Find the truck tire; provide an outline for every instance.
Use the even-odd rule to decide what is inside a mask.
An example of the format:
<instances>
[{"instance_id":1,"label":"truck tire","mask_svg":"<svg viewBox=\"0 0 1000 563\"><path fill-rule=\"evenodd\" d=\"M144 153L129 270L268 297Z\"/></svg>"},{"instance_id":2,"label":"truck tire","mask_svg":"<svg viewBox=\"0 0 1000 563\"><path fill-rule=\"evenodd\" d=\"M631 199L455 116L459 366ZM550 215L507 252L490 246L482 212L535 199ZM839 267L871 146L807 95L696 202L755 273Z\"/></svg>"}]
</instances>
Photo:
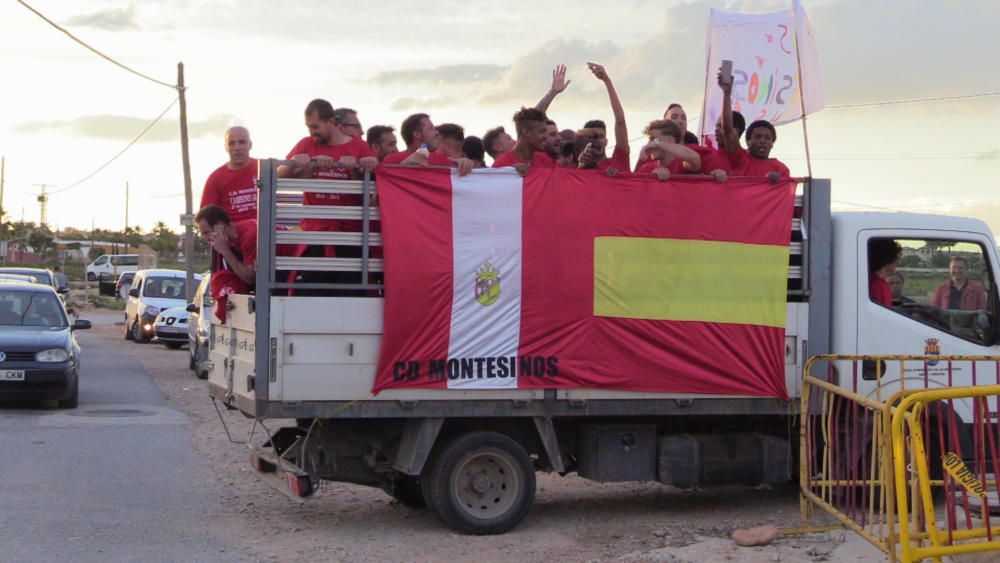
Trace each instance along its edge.
<instances>
[{"instance_id":1,"label":"truck tire","mask_svg":"<svg viewBox=\"0 0 1000 563\"><path fill-rule=\"evenodd\" d=\"M129 324L127 316L126 316L124 324L125 328L124 337L126 341L130 341L133 339L132 330L131 326Z\"/></svg>"},{"instance_id":2,"label":"truck tire","mask_svg":"<svg viewBox=\"0 0 1000 563\"><path fill-rule=\"evenodd\" d=\"M147 339L144 333L139 319L137 319L132 326L132 340L137 343L142 344L146 343Z\"/></svg>"},{"instance_id":3,"label":"truck tire","mask_svg":"<svg viewBox=\"0 0 1000 563\"><path fill-rule=\"evenodd\" d=\"M415 509L426 508L426 503L423 494L420 479L414 476L400 474L396 476L390 481L386 482L383 489L392 497L406 507Z\"/></svg>"},{"instance_id":4,"label":"truck tire","mask_svg":"<svg viewBox=\"0 0 1000 563\"><path fill-rule=\"evenodd\" d=\"M97 275L92 272L88 272L86 275L86 279L91 282L97 280Z\"/></svg>"},{"instance_id":5,"label":"truck tire","mask_svg":"<svg viewBox=\"0 0 1000 563\"><path fill-rule=\"evenodd\" d=\"M508 436L495 432L477 431L456 436L435 456L421 477L423 496L432 512L446 525L463 532L476 535L501 534L513 529L527 514L535 496L535 473L528 454L522 446Z\"/></svg>"}]
</instances>

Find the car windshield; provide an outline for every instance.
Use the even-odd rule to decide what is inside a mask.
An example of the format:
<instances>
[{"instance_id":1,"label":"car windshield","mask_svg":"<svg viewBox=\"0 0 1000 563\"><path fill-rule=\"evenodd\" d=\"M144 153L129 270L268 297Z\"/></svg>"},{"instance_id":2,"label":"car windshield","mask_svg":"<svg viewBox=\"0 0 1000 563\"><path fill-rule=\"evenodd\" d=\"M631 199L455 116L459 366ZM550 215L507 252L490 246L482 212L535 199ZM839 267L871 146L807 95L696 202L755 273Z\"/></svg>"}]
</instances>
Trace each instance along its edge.
<instances>
[{"instance_id":1,"label":"car windshield","mask_svg":"<svg viewBox=\"0 0 1000 563\"><path fill-rule=\"evenodd\" d=\"M0 270L0 274L13 274L30 277L37 283L45 285L52 285L51 278L47 272L21 271L11 270Z\"/></svg>"},{"instance_id":2,"label":"car windshield","mask_svg":"<svg viewBox=\"0 0 1000 563\"><path fill-rule=\"evenodd\" d=\"M68 323L59 300L54 294L42 292L24 291L6 291L0 290L0 326L36 326L65 328Z\"/></svg>"},{"instance_id":3,"label":"car windshield","mask_svg":"<svg viewBox=\"0 0 1000 563\"><path fill-rule=\"evenodd\" d=\"M143 296L157 298L186 299L185 283L186 279L182 278L152 277L145 280L143 290Z\"/></svg>"}]
</instances>

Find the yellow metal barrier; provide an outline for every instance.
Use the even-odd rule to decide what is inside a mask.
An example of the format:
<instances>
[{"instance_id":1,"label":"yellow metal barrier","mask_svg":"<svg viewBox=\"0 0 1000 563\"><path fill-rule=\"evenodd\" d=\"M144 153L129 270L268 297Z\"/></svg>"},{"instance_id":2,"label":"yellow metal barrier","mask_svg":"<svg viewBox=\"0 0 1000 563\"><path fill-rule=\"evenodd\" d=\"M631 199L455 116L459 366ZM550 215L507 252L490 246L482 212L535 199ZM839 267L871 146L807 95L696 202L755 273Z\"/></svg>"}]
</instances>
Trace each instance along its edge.
<instances>
[{"instance_id":1,"label":"yellow metal barrier","mask_svg":"<svg viewBox=\"0 0 1000 563\"><path fill-rule=\"evenodd\" d=\"M831 355L812 357L806 364L801 400L800 471L802 519L810 519L814 507L822 510L884 552L890 561L909 561L1000 549L1000 529L990 515L990 508L997 508L997 478L1000 474L1000 358L984 356L881 356ZM985 385L981 364L991 364L995 385ZM956 372L975 386L952 387ZM820 362L827 365L826 378L811 375ZM892 362L898 363L898 371L886 369Z\"/></svg>"}]
</instances>

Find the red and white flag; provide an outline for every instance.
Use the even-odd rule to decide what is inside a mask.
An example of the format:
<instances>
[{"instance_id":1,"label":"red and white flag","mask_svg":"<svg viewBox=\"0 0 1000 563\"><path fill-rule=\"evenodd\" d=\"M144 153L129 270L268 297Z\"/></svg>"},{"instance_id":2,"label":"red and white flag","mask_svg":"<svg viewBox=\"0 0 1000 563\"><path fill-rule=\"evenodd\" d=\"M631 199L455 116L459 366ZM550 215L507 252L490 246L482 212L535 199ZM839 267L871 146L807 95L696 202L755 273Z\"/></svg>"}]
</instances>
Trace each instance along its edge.
<instances>
[{"instance_id":1,"label":"red and white flag","mask_svg":"<svg viewBox=\"0 0 1000 563\"><path fill-rule=\"evenodd\" d=\"M373 391L406 386L455 389L594 388L787 397L784 381L783 348L788 250L794 183L775 187L762 180L740 179L721 185L700 179L659 182L643 178L610 178L598 172L556 169L534 170L524 179L511 169L481 170L462 178L445 170L381 167L377 173L386 268L385 320L380 363Z\"/></svg>"}]
</instances>

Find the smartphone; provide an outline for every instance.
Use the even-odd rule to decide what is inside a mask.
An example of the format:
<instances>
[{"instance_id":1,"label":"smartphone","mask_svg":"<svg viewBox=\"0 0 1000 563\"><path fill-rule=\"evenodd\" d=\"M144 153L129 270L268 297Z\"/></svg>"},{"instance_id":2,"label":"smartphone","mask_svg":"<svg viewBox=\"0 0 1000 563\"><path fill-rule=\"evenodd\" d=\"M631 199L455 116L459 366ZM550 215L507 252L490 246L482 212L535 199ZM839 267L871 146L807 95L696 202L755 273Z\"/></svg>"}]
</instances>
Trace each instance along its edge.
<instances>
[{"instance_id":1,"label":"smartphone","mask_svg":"<svg viewBox=\"0 0 1000 563\"><path fill-rule=\"evenodd\" d=\"M721 78L723 82L728 84L732 82L732 78L733 60L721 60Z\"/></svg>"}]
</instances>

